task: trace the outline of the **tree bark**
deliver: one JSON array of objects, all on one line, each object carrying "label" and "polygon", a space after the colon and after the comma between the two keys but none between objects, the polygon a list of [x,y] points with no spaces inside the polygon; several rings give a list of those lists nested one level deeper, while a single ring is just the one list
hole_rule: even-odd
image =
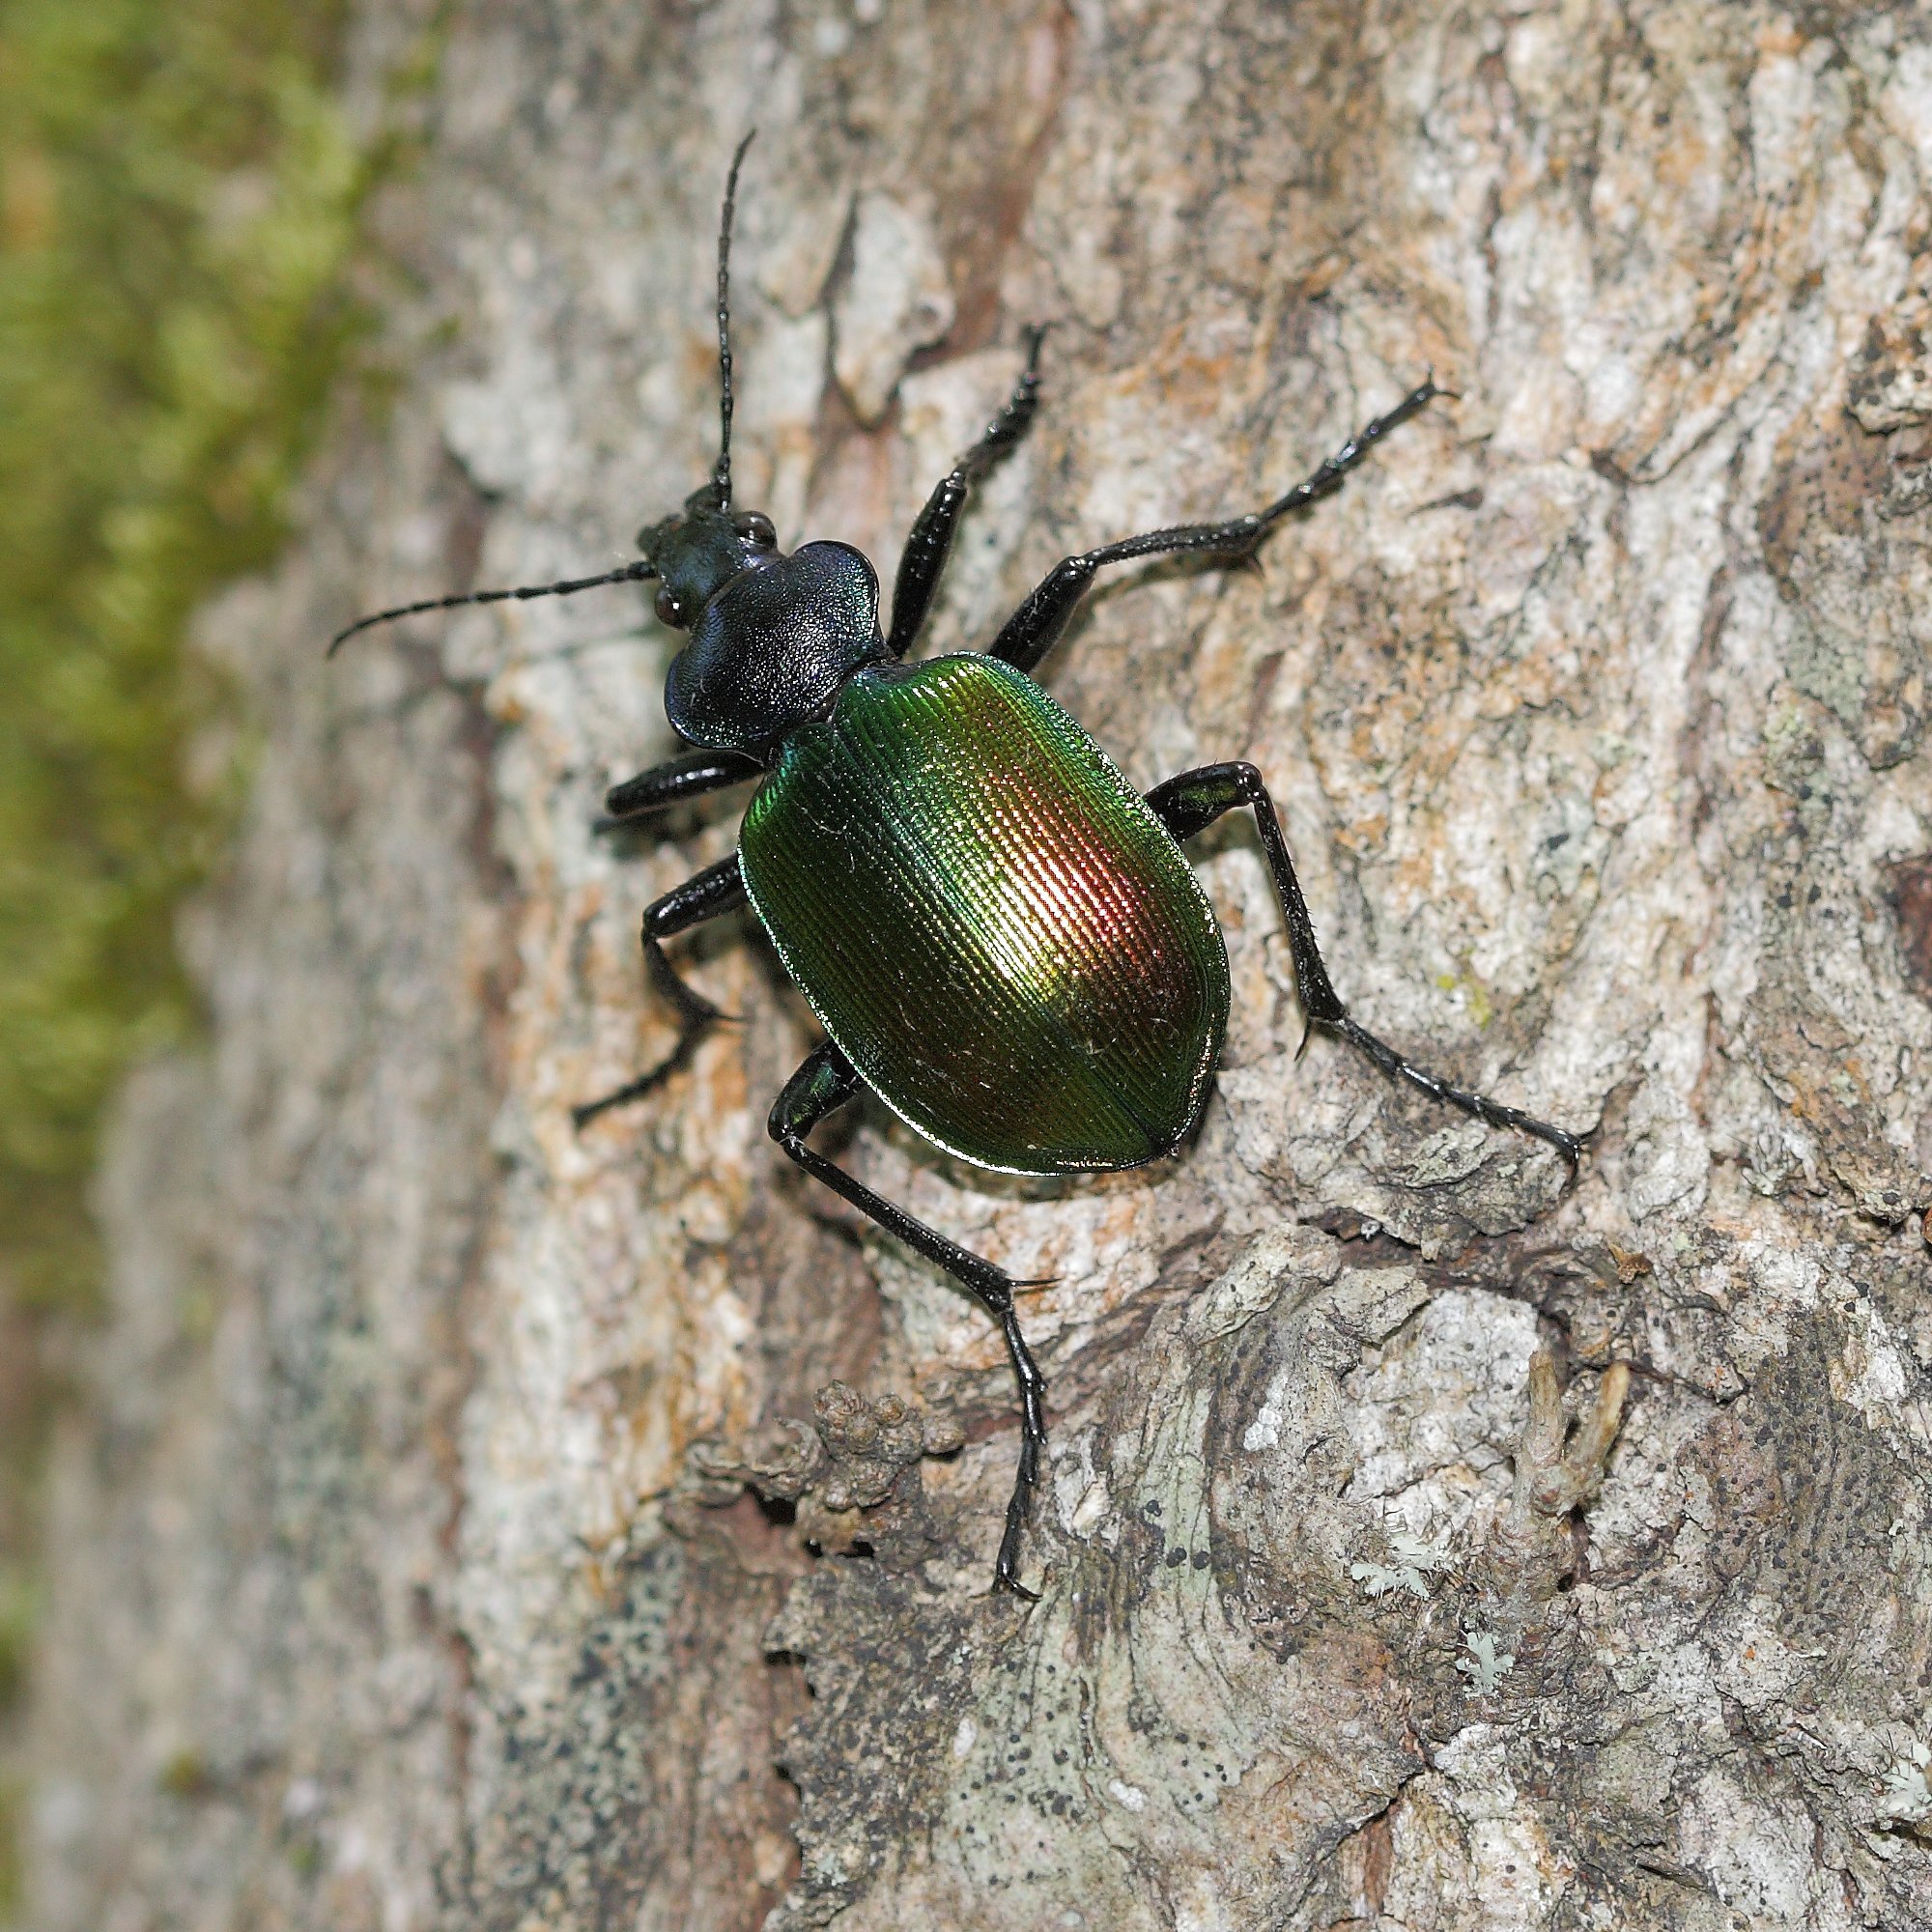
[{"label": "tree bark", "polygon": [[[209,615],[262,721],[259,778],[229,872],[184,925],[213,1021],[209,1049],[132,1083],[101,1185],[115,1302],[58,1464],[36,1750],[36,1926],[734,1928],[1932,1927],[1932,1322],[1923,1222],[1932,1154],[1932,15],[1921,6],[1280,4],[615,5],[478,0],[451,30],[420,171],[384,209],[407,380],[384,423],[344,425],[285,571]],[[1170,522],[1259,507],[1433,368],[1446,395],[1241,570],[1116,571],[1040,675],[1141,787],[1203,761],[1251,758],[1274,787],[1337,985],[1365,1022],[1461,1082],[1595,1137],[1574,1180],[1549,1149],[1437,1110],[1302,1024],[1278,914],[1245,821],[1199,841],[1233,961],[1233,1032],[1198,1145],[1153,1171],[1044,1189],[944,1160],[873,1107],[842,1147],[865,1180],[1015,1273],[1050,1386],[1051,1468],[1026,1549],[1039,1603],[987,1593],[1018,1429],[1000,1340],[949,1283],[791,1170],[762,1130],[770,1100],[816,1036],[749,920],[687,946],[696,983],[737,1015],[653,1101],[573,1131],[569,1109],[666,1052],[673,1028],[639,971],[639,908],[733,844],[736,798],[642,836],[594,831],[602,790],[672,749],[657,697],[673,643],[624,590],[412,622],[322,661],[320,640],[373,605],[604,568],[709,473],[716,448],[713,242],[725,157],[753,122],[737,235],[738,501],[867,550],[887,581],[923,497],[1012,384],[1024,324],[1050,321],[1038,426],[979,493],[926,648],[975,647],[1061,554]]]}]

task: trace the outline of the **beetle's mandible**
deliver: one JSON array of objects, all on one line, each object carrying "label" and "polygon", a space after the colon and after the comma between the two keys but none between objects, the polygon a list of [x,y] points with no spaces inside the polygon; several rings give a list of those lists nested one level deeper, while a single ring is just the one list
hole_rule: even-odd
[{"label": "beetle's mandible", "polygon": [[1029,1175],[1128,1169],[1175,1152],[1198,1123],[1224,1039],[1231,987],[1223,938],[1179,844],[1233,809],[1251,808],[1280,903],[1305,1022],[1350,1042],[1388,1074],[1490,1124],[1542,1138],[1575,1165],[1581,1144],[1573,1134],[1421,1070],[1353,1019],[1331,985],[1271,798],[1252,763],[1208,764],[1137,794],[1086,731],[1030,677],[1104,565],[1161,554],[1244,561],[1282,519],[1332,491],[1376,443],[1438,393],[1427,380],[1281,497],[1253,514],[1127,537],[1061,560],[1023,600],[986,651],[909,664],[972,484],[1022,438],[1036,413],[1041,329],[1029,330],[1026,367],[1008,405],[932,493],[908,536],[884,631],[873,567],[852,547],[820,540],[782,554],[769,518],[731,506],[728,263],[735,192],[749,134],[730,161],[717,250],[722,442],[713,476],[673,514],[640,531],[639,560],[598,577],[428,600],[367,616],[336,636],[426,611],[654,579],[658,617],[690,635],[666,682],[668,722],[695,750],[613,787],[606,801],[612,820],[632,820],[696,795],[756,779],[736,852],[649,905],[641,936],[650,981],[680,1016],[679,1041],[662,1065],[575,1113],[578,1123],[650,1093],[684,1065],[718,1010],[676,974],[663,948],[668,937],[749,902],[826,1032],[772,1107],[768,1131],[792,1160],[962,1285],[1001,1326],[1019,1385],[1023,1435],[995,1579],[1020,1596],[1019,1547],[1046,1439],[1044,1388],[1016,1316],[1016,1280],[882,1198],[809,1145],[817,1122],[867,1089],[926,1138],[976,1165]]}]

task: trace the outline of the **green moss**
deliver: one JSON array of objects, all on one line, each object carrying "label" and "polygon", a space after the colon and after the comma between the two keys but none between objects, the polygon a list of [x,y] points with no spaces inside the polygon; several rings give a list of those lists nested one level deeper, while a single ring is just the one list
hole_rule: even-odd
[{"label": "green moss", "polygon": [[0,1771],[0,1915],[10,1912],[19,1897],[23,1875],[20,1868],[19,1825],[25,1793],[22,1781],[16,1776]]},{"label": "green moss", "polygon": [[360,324],[349,282],[362,203],[386,157],[355,139],[332,92],[344,0],[0,0],[0,1560],[20,1548],[29,1518],[21,1498],[46,1392],[21,1366],[40,1325],[94,1305],[99,1269],[83,1202],[103,1106],[129,1061],[182,1036],[193,1015],[172,947],[172,909],[204,871],[225,818],[225,787],[188,783],[185,749],[222,696],[182,646],[191,610],[222,582],[267,564],[283,535],[283,504]]},{"label": "green moss", "polygon": [[197,1749],[184,1748],[171,1755],[161,1769],[157,1781],[158,1788],[166,1795],[185,1802],[198,1801],[211,1795],[215,1788],[215,1781],[207,1761]]},{"label": "green moss", "polygon": [[27,1649],[38,1605],[37,1594],[27,1574],[17,1565],[0,1563],[0,1707],[16,1696],[25,1668]]},{"label": "green moss", "polygon": [[0,1260],[14,1305],[73,1307],[90,1297],[97,1272],[78,1199],[104,1097],[130,1058],[179,1034],[188,1009],[170,946],[170,909],[205,865],[217,812],[184,782],[183,743],[215,696],[181,650],[186,615],[214,585],[268,561],[281,534],[280,506],[356,322],[344,278],[368,171],[328,91],[339,8],[245,0],[0,0],[0,680],[9,696],[0,719]]}]

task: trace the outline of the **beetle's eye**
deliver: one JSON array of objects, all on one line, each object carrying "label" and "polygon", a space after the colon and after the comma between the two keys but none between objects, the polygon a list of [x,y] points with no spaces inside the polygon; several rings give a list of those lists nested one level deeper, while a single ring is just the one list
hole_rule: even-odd
[{"label": "beetle's eye", "polygon": [[734,518],[734,526],[738,532],[758,547],[767,549],[776,547],[776,530],[771,519],[761,512],[750,511],[741,513]]},{"label": "beetle's eye", "polygon": [[655,611],[660,620],[668,626],[681,627],[684,615],[683,606],[670,589],[667,587],[659,589],[655,601]]}]

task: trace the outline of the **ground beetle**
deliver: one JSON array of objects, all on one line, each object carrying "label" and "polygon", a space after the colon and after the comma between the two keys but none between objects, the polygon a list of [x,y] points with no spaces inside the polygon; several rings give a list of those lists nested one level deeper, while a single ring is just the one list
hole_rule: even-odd
[{"label": "ground beetle", "polygon": [[598,577],[434,599],[369,615],[337,636],[425,611],[655,579],[657,616],[691,636],[667,677],[668,722],[696,750],[615,786],[606,803],[618,822],[755,777],[737,851],[648,906],[641,938],[651,982],[680,1015],[680,1039],[665,1063],[576,1114],[577,1122],[649,1093],[684,1065],[719,1010],[683,981],[662,950],[665,939],[749,902],[828,1035],[788,1082],[769,1116],[769,1133],[797,1164],[964,1286],[1001,1325],[1019,1385],[1024,1434],[995,1579],[1019,1595],[1018,1548],[1045,1441],[1043,1380],[1018,1326],[1013,1277],[915,1220],[808,1145],[814,1125],[867,1089],[926,1138],[977,1166],[1032,1176],[1129,1169],[1174,1153],[1197,1125],[1224,1039],[1231,985],[1222,935],[1179,844],[1233,809],[1251,807],[1283,912],[1304,1019],[1361,1049],[1383,1072],[1489,1123],[1540,1137],[1575,1164],[1580,1145],[1574,1135],[1421,1070],[1352,1019],[1330,983],[1271,798],[1252,763],[1212,763],[1137,794],[1092,738],[1030,677],[1102,566],[1158,554],[1244,562],[1282,519],[1332,491],[1372,446],[1439,393],[1428,380],[1285,495],[1259,512],[1217,523],[1168,527],[1063,558],[1022,602],[986,651],[909,664],[971,485],[1022,438],[1036,413],[1041,329],[1029,330],[1026,369],[1004,410],[933,492],[908,537],[884,635],[874,568],[852,547],[821,540],[781,554],[767,516],[731,508],[728,259],[736,185],[749,135],[729,165],[717,254],[723,435],[713,477],[674,514],[639,532],[640,560]]}]

